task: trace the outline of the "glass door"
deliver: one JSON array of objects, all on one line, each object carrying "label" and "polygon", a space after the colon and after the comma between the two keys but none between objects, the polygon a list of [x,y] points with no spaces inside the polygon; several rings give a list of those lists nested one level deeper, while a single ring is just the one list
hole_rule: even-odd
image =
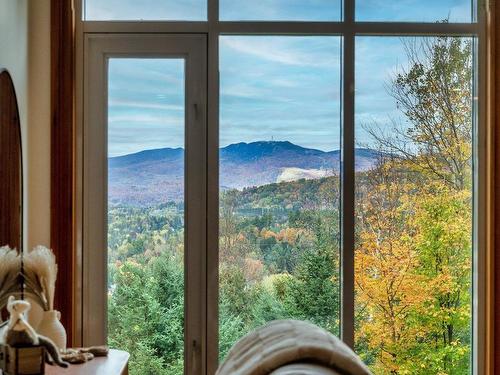
[{"label": "glass door", "polygon": [[[92,333],[83,339],[85,345],[106,343],[131,353],[131,372],[136,373],[198,373],[201,369],[202,312],[204,291],[202,262],[204,253],[206,171],[204,166],[206,123],[206,42],[204,36],[140,36],[124,44],[124,36],[88,36],[88,76],[85,99],[84,188],[84,222],[87,227],[84,243],[84,277],[89,285],[97,285],[87,291],[84,316],[85,332]],[[100,315],[107,319],[91,319]],[[107,280],[98,280],[102,274]]]}]

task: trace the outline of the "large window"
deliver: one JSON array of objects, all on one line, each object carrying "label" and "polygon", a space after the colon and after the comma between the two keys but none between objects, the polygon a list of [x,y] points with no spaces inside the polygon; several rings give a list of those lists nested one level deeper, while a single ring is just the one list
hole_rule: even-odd
[{"label": "large window", "polygon": [[220,41],[220,121],[219,184],[220,188],[219,257],[219,346],[221,360],[238,338],[270,320],[289,318],[310,320],[338,335],[340,331],[340,214],[340,157],[341,39],[337,37],[307,36],[303,37],[221,36]]},{"label": "large window", "polygon": [[[149,363],[137,360],[132,364],[136,373],[152,373],[166,367],[173,373],[183,373],[184,329],[184,157],[184,112],[184,59],[125,59],[115,58],[109,60],[108,71],[108,287],[110,298],[108,304],[108,342],[110,346],[126,348],[132,352],[145,351]],[[158,363],[153,360],[152,351],[159,347],[164,348]],[[161,337],[169,337],[169,343],[161,343]],[[157,337],[153,336],[154,331],[162,333]]]},{"label": "large window", "polygon": [[483,363],[483,276],[478,271],[484,263],[483,223],[484,150],[477,146],[486,134],[484,116],[483,7],[470,0],[384,2],[371,0],[305,1],[156,0],[147,2],[82,0],[78,5],[79,50],[83,58],[79,65],[82,142],[83,296],[82,302],[84,345],[105,343],[131,352],[131,374],[213,374],[233,344],[246,333],[271,320],[291,318],[310,321],[339,336],[358,353],[376,374],[481,374]]},{"label": "large window", "polygon": [[[386,373],[396,368],[399,373],[435,373],[463,374],[470,373],[472,296],[471,292],[473,203],[472,177],[473,93],[473,68],[474,44],[471,38],[441,36],[437,37],[359,37],[356,41],[357,54],[356,71],[357,84],[356,107],[356,144],[373,154],[375,162],[368,170],[356,172],[355,315],[355,348],[377,373]],[[424,367],[416,359],[426,358]],[[377,100],[372,98],[372,92],[379,92]],[[368,74],[376,70],[381,74]]]}]

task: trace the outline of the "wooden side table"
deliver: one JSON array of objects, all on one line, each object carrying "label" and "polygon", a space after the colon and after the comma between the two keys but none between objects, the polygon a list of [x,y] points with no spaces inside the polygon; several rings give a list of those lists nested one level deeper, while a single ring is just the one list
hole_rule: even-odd
[{"label": "wooden side table", "polygon": [[46,365],[46,375],[128,375],[128,367],[129,355],[126,351],[115,350],[111,349],[107,357],[97,357],[90,361],[83,364],[70,365],[69,368],[63,368],[55,366]]}]

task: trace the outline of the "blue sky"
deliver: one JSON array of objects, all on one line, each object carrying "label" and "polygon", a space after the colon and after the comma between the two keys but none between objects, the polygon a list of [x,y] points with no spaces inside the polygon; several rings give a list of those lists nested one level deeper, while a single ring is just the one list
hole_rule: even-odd
[{"label": "blue sky", "polygon": [[85,0],[84,18],[88,20],[190,20],[205,20],[207,16],[206,5],[206,0]]},{"label": "blue sky", "polygon": [[127,154],[146,149],[152,149],[166,147],[184,147],[184,60],[180,59],[110,59],[108,71],[108,152],[111,156]]},{"label": "blue sky", "polygon": [[[340,148],[341,37],[239,36],[222,36],[220,40],[220,145],[261,140],[287,140],[307,147],[328,150]],[[109,65],[109,155],[114,156],[149,149],[164,147],[184,147],[184,68],[182,60],[164,59],[112,59]],[[394,74],[407,64],[401,38],[385,37],[357,37],[356,44],[356,135],[359,145],[369,145],[370,141],[360,125],[375,121],[382,125],[401,117],[395,106],[394,100],[387,95],[385,87]],[[220,0],[222,19],[243,19],[242,12],[249,19],[272,19],[279,16],[283,19],[299,19],[297,15],[305,15],[314,20],[338,19],[341,11],[336,0],[260,0],[257,5],[247,0]],[[140,9],[129,0],[88,0],[87,15],[96,18],[112,19],[121,18],[156,18],[201,19],[205,17],[202,0],[142,0]],[[471,14],[466,0],[419,1],[415,0],[387,1],[377,0],[359,0],[357,12],[360,19],[377,20],[384,14],[389,19],[407,21],[411,15],[418,20],[432,21],[424,15],[465,21]]]},{"label": "blue sky", "polygon": [[[297,20],[320,21],[338,21],[341,17],[341,0],[220,0],[220,20]],[[85,18],[91,20],[207,20],[207,0],[85,0]],[[448,18],[454,22],[469,22],[471,18],[471,0],[356,0],[356,7],[357,19],[365,21],[428,21],[433,22]]]},{"label": "blue sky", "polygon": [[339,148],[340,134],[340,108],[341,92],[340,69],[340,37],[222,36],[220,42],[220,142],[221,146],[237,142],[249,142],[257,140],[286,140],[308,147],[330,150]]}]

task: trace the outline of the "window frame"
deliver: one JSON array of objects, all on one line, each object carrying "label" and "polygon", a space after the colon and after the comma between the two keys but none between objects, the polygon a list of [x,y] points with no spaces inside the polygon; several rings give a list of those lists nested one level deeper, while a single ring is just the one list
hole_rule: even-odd
[{"label": "window frame", "polygon": [[107,273],[107,252],[100,251],[107,246],[107,161],[108,127],[101,124],[107,124],[108,108],[108,68],[110,59],[139,58],[184,59],[185,91],[185,147],[185,178],[184,195],[191,198],[185,201],[184,248],[185,269],[193,270],[184,275],[184,290],[193,290],[184,298],[184,315],[191,324],[185,327],[185,342],[193,343],[185,346],[185,362],[196,356],[201,342],[202,310],[202,298],[205,293],[204,272],[202,261],[205,257],[205,218],[206,192],[204,188],[206,177],[206,165],[201,162],[204,158],[206,139],[206,36],[202,34],[163,35],[153,34],[134,35],[122,34],[92,34],[85,37],[87,54],[85,63],[87,80],[84,84],[84,132],[90,141],[84,143],[84,157],[83,172],[86,178],[83,182],[83,218],[85,229],[83,233],[84,253],[82,283],[89,286],[83,293],[83,341],[86,347],[106,343],[107,319],[95,319],[96,316],[107,316],[107,290],[99,286],[106,285]]},{"label": "window frame", "polygon": [[[83,118],[85,37],[96,33],[111,34],[205,34],[208,42],[207,77],[208,81],[207,100],[206,166],[207,170],[206,197],[206,256],[202,262],[205,268],[206,282],[206,312],[203,329],[201,355],[203,374],[214,374],[217,367],[218,349],[218,257],[219,173],[219,35],[264,35],[339,36],[343,37],[342,70],[341,201],[341,338],[352,347],[354,343],[354,239],[355,176],[354,165],[355,93],[355,36],[432,36],[441,35],[473,37],[476,43],[475,86],[474,156],[473,251],[473,272],[472,373],[477,374],[485,373],[489,338],[487,332],[487,289],[489,285],[487,261],[490,251],[490,194],[490,135],[488,112],[487,62],[488,42],[486,29],[489,0],[477,0],[475,21],[470,23],[384,22],[364,22],[355,20],[355,0],[344,0],[343,20],[335,22],[295,21],[219,21],[219,0],[208,0],[208,17],[206,21],[84,21],[82,17],[82,0],[75,0],[76,52],[76,226],[76,256],[78,265],[85,258],[84,225],[82,217],[83,197]],[[82,338],[85,331],[84,301],[78,294],[75,302],[77,337]],[[77,274],[78,290],[83,291],[88,288]]]}]

